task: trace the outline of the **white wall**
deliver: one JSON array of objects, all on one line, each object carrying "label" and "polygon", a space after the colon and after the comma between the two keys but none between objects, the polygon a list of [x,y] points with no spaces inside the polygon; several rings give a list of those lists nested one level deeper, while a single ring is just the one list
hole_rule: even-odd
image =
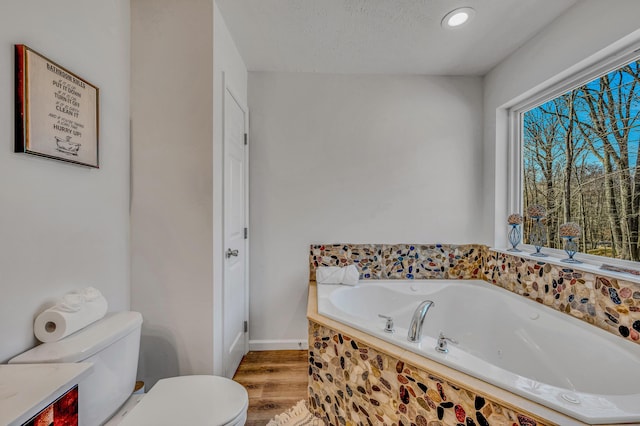
[{"label": "white wall", "polygon": [[138,375],[151,386],[160,378],[177,375],[213,373],[213,363],[212,171],[213,109],[213,0],[133,0],[131,4],[132,36],[132,79],[131,83],[132,137],[131,282],[131,308],[142,313],[144,319]]},{"label": "white wall", "polygon": [[[75,0],[3,0],[0,15],[0,155],[0,329],[0,363],[36,344],[32,329],[35,316],[54,299],[75,288],[93,285],[105,295],[112,311],[129,308],[129,40],[129,1]],[[100,169],[96,170],[48,159],[14,153],[14,44],[25,44],[98,86],[100,90]]]},{"label": "white wall", "polygon": [[507,173],[508,149],[506,108],[528,96],[532,95],[600,60],[623,47],[634,43],[639,47],[638,20],[640,13],[640,3],[636,0],[620,0],[616,1],[584,0],[572,7],[485,76],[484,89],[484,184],[483,191],[486,197],[483,223],[487,224],[491,244],[506,246],[507,242],[506,218],[510,212],[507,199]]},{"label": "white wall", "polygon": [[313,243],[390,243],[417,242],[477,243],[485,240],[482,219],[482,79],[472,77],[337,75],[250,72],[249,79],[251,170],[250,182],[251,284],[250,334],[252,347],[296,347],[297,341],[306,342],[307,330],[306,309],[309,245]]},{"label": "white wall", "polygon": [[223,326],[222,303],[224,258],[223,235],[223,143],[223,105],[225,86],[229,87],[238,101],[246,107],[247,103],[247,68],[230,34],[223,17],[218,8],[214,3],[214,45],[213,108],[214,112],[213,145],[213,273],[214,285],[213,289],[214,351],[214,374],[223,374]]}]

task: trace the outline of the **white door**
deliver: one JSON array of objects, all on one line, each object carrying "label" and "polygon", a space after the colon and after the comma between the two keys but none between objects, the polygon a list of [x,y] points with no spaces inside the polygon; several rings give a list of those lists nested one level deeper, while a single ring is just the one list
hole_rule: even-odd
[{"label": "white door", "polygon": [[224,376],[232,377],[247,349],[247,335],[244,322],[248,320],[247,303],[246,263],[248,259],[245,235],[247,200],[245,140],[245,112],[227,88],[224,97],[224,219],[224,262],[223,317]]}]

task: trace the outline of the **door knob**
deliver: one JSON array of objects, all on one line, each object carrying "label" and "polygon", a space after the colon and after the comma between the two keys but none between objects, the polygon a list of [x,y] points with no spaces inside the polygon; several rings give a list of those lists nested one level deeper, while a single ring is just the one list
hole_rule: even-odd
[{"label": "door knob", "polygon": [[235,256],[237,257],[239,253],[239,250],[235,249],[236,250],[233,250],[229,248],[226,253],[226,258],[230,258],[231,256]]}]

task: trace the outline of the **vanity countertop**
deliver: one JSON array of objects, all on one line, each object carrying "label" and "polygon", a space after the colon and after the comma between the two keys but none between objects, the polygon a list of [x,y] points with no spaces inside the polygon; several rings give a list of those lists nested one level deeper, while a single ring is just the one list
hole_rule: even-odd
[{"label": "vanity countertop", "polygon": [[18,364],[0,365],[0,425],[21,425],[48,405],[70,388],[79,382],[92,368],[92,363],[67,363],[63,364]]}]

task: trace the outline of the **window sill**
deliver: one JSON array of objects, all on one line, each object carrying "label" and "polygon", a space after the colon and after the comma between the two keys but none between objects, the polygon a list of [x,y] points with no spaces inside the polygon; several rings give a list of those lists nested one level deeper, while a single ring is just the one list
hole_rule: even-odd
[{"label": "window sill", "polygon": [[[525,245],[520,252],[515,252],[500,248],[490,248],[489,251],[520,257],[529,260],[551,264],[579,271],[591,273],[602,276],[609,277],[640,284],[640,276],[627,273],[605,270],[600,268],[600,265],[605,262],[594,263],[581,259],[580,253],[576,253],[576,257],[584,263],[577,263],[579,264],[562,262],[561,260],[567,257],[565,253],[563,257],[560,250],[555,250],[543,248],[543,252],[548,255],[545,257],[533,256],[532,253],[536,250],[528,251]],[[605,263],[628,268],[629,266],[616,264],[615,259],[610,262]],[[635,268],[640,270],[638,267]]]}]

